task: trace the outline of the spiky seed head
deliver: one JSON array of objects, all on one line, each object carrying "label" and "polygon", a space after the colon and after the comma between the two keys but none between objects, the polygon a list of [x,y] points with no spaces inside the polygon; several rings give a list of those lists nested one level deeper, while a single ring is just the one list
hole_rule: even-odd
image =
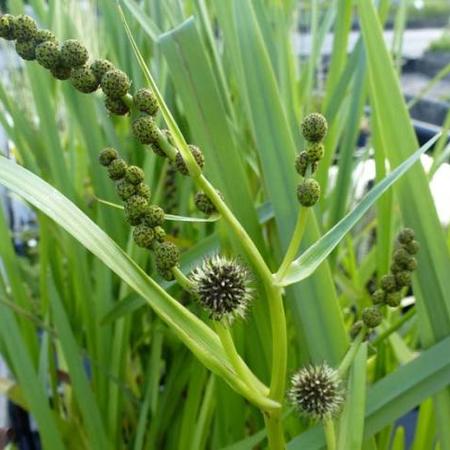
[{"label": "spiky seed head", "polygon": [[150,227],[145,224],[141,223],[134,228],[133,233],[133,238],[136,244],[140,247],[147,248],[151,248],[152,244],[154,240],[154,230]]},{"label": "spiky seed head", "polygon": [[70,79],[72,74],[72,69],[65,66],[59,63],[56,66],[50,69],[51,73],[54,77],[55,78],[62,81]]},{"label": "spiky seed head", "polygon": [[381,322],[383,317],[381,312],[378,306],[370,306],[372,307],[367,307],[363,309],[362,315],[362,319],[365,325],[370,328],[374,328],[378,326]]},{"label": "spiky seed head", "polygon": [[167,271],[178,265],[180,254],[178,247],[171,242],[167,241],[165,242],[159,243],[155,247],[155,255],[157,268],[162,271]]},{"label": "spiky seed head", "polygon": [[15,45],[15,48],[18,55],[25,60],[30,61],[34,60],[36,59],[36,55],[35,50],[36,50],[36,46],[33,40],[28,40],[24,41],[17,41]]},{"label": "spiky seed head", "polygon": [[51,41],[56,42],[56,37],[54,33],[49,30],[45,29],[39,29],[36,33],[34,37],[34,41],[36,45],[38,45],[42,43],[47,41]]},{"label": "spiky seed head", "polygon": [[158,110],[158,103],[155,95],[150,89],[142,88],[135,93],[133,97],[134,103],[136,107],[139,111],[144,112],[150,115],[155,115]]},{"label": "spiky seed head", "polygon": [[139,183],[136,187],[136,194],[147,199],[148,200],[150,200],[151,196],[151,190],[149,186],[147,184],[143,183]]},{"label": "spiky seed head", "polygon": [[408,263],[411,258],[411,256],[406,249],[402,246],[398,248],[394,251],[393,258],[394,263],[395,263],[402,267],[407,267]]},{"label": "spiky seed head", "polygon": [[411,255],[413,255],[417,254],[420,248],[420,247],[419,243],[415,240],[414,239],[409,242],[405,244],[404,245],[405,250]]},{"label": "spiky seed head", "polygon": [[166,233],[164,229],[160,226],[156,226],[155,228],[154,226],[155,240],[158,242],[162,242],[164,241],[166,237]]},{"label": "spiky seed head", "polygon": [[307,141],[314,142],[318,142],[322,140],[326,135],[328,128],[327,122],[324,116],[319,113],[311,113],[306,116],[302,122],[301,125],[302,134]]},{"label": "spiky seed head", "polygon": [[372,300],[375,305],[382,304],[385,302],[386,293],[383,288],[378,288],[380,289],[375,290],[372,295]]},{"label": "spiky seed head", "polygon": [[125,175],[127,166],[127,163],[122,159],[119,158],[114,160],[109,164],[108,169],[108,173],[110,178],[114,180],[118,180],[122,179]]},{"label": "spiky seed head", "polygon": [[126,95],[130,86],[130,81],[126,73],[118,69],[113,69],[106,72],[103,76],[101,80],[101,86],[104,93],[108,96],[112,98],[120,98]]},{"label": "spiky seed head", "polygon": [[146,210],[144,216],[144,220],[147,225],[151,227],[161,226],[164,222],[165,218],[165,214],[163,209],[157,205],[150,205]]},{"label": "spiky seed head", "polygon": [[89,56],[88,52],[81,42],[75,39],[71,39],[64,41],[61,45],[61,58],[63,65],[68,67],[75,68],[85,65],[88,60]]},{"label": "spiky seed head", "polygon": [[105,96],[105,106],[108,111],[113,114],[121,116],[125,115],[129,112],[129,108],[127,104],[120,98],[115,99],[107,96]]},{"label": "spiky seed head", "polygon": [[71,84],[79,91],[83,93],[91,93],[97,90],[99,86],[95,76],[89,66],[83,66],[72,69],[71,78]]},{"label": "spiky seed head", "polygon": [[128,167],[125,175],[125,179],[130,183],[137,185],[144,181],[144,173],[142,169],[140,167],[132,165]]},{"label": "spiky seed head", "polygon": [[337,371],[331,368],[326,363],[316,366],[311,366],[300,369],[292,378],[291,383],[291,388],[289,392],[289,397],[293,405],[300,414],[311,419],[321,421],[335,416],[339,413],[344,400],[343,393],[342,384]]},{"label": "spiky seed head", "polygon": [[111,162],[118,158],[119,156],[117,150],[111,147],[106,147],[100,152],[99,157],[99,161],[102,166],[109,166]]},{"label": "spiky seed head", "polygon": [[250,280],[249,271],[243,266],[236,261],[216,255],[205,259],[202,264],[193,271],[190,277],[194,285],[195,294],[203,308],[208,312],[211,319],[216,320],[220,320],[224,319],[230,323],[237,317],[244,317],[245,313],[252,298],[252,291],[249,286]]},{"label": "spiky seed head", "polygon": [[91,63],[90,67],[96,78],[99,84],[101,83],[102,79],[106,72],[107,72],[114,69],[114,65],[109,61],[105,59],[96,59]]},{"label": "spiky seed head", "polygon": [[51,70],[62,64],[60,63],[60,51],[58,43],[53,41],[46,41],[36,46],[35,54],[37,62],[42,66],[47,69]]},{"label": "spiky seed head", "polygon": [[310,207],[316,204],[320,198],[320,185],[317,181],[312,178],[308,178],[298,185],[297,189],[297,193],[298,201],[305,207]]},{"label": "spiky seed head", "polygon": [[32,40],[35,36],[37,32],[38,28],[36,23],[34,19],[27,15],[20,15],[15,18],[15,38],[20,41]]},{"label": "spiky seed head", "polygon": [[314,163],[319,161],[324,157],[325,151],[324,145],[320,142],[308,142],[306,149],[307,156],[309,162]]},{"label": "spiky seed head", "polygon": [[210,215],[218,212],[215,206],[209,198],[204,192],[198,192],[195,194],[194,201],[195,205],[198,210],[209,216]]},{"label": "spiky seed head", "polygon": [[397,291],[393,292],[387,293],[385,301],[386,305],[390,306],[391,307],[397,307],[400,305],[402,297],[400,291]]},{"label": "spiky seed head", "polygon": [[297,173],[303,177],[306,175],[306,171],[309,163],[308,156],[306,151],[301,151],[297,156],[295,162],[295,166]]},{"label": "spiky seed head", "polygon": [[396,283],[399,289],[400,288],[405,287],[409,287],[411,284],[411,273],[408,271],[402,271],[395,274]]},{"label": "spiky seed head", "polygon": [[133,195],[127,199],[124,210],[125,210],[127,216],[133,219],[142,219],[147,208],[148,208],[148,204],[147,200],[143,197],[137,195]]},{"label": "spiky seed head", "polygon": [[413,229],[409,228],[405,228],[401,230],[398,235],[398,241],[402,244],[406,244],[412,241],[415,237],[415,233]]},{"label": "spiky seed head", "polygon": [[119,180],[117,184],[116,185],[116,191],[119,197],[124,201],[136,194],[137,194],[135,185],[130,183],[124,178],[120,180]]},{"label": "spiky seed head", "polygon": [[15,23],[16,19],[14,15],[9,14],[5,14],[0,17],[0,37],[5,39],[8,40],[14,40],[16,37],[15,32],[16,28]]},{"label": "spiky seed head", "polygon": [[416,270],[417,266],[417,261],[415,257],[411,256],[405,268],[411,272],[415,270]]},{"label": "spiky seed head", "polygon": [[397,290],[397,286],[395,278],[396,277],[392,274],[386,274],[381,277],[380,282],[381,287],[385,292],[389,293],[394,292]]},{"label": "spiky seed head", "polygon": [[[178,151],[176,155],[175,161],[175,165],[177,169],[182,175],[186,176],[190,175],[189,174],[188,168],[184,160],[180,151]],[[205,163],[204,156],[200,149],[196,146],[192,145],[189,145],[189,150],[190,148],[191,153],[198,165],[202,169]]]},{"label": "spiky seed head", "polygon": [[151,144],[158,141],[158,128],[154,120],[151,116],[146,115],[140,117],[133,122],[132,127],[133,133],[137,140],[142,144]]}]

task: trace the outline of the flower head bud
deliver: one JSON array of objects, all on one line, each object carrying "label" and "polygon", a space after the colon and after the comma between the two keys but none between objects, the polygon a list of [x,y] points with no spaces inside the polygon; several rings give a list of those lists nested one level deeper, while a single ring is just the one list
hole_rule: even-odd
[{"label": "flower head bud", "polygon": [[[158,141],[156,141],[151,144],[151,148],[152,150],[155,154],[164,158],[168,156],[166,154],[164,151],[161,147]],[[175,148],[175,143],[171,134],[170,130],[166,129],[162,129],[161,132],[166,138],[170,145],[174,146]]]},{"label": "flower head bud", "polygon": [[125,201],[126,200],[132,196],[137,194],[135,185],[129,182],[124,178],[121,178],[116,185],[116,191],[120,198]]},{"label": "flower head bud", "polygon": [[107,96],[105,98],[105,106],[108,111],[113,114],[121,116],[125,115],[129,112],[129,108],[127,104],[120,98],[115,99]]},{"label": "flower head bud", "polygon": [[142,144],[151,144],[158,141],[158,128],[152,116],[145,115],[140,117],[133,122],[132,127],[133,133],[137,140]]},{"label": "flower head bud", "polygon": [[[208,216],[217,213],[217,210],[215,206],[209,198],[204,192],[198,192],[195,194],[194,201],[195,205],[198,210],[202,212]],[[221,195],[220,192],[219,195]]]},{"label": "flower head bud", "polygon": [[35,36],[38,30],[37,25],[34,19],[27,15],[20,15],[15,18],[15,38],[20,41],[32,40]]},{"label": "flower head bud", "polygon": [[97,90],[99,85],[94,74],[89,66],[84,66],[80,67],[77,67],[72,70],[71,77],[71,84],[79,91],[83,93],[91,93]]},{"label": "flower head bud", "polygon": [[322,140],[326,135],[328,128],[327,122],[324,116],[318,113],[311,113],[305,117],[301,125],[302,134],[307,141],[314,142],[318,142]]},{"label": "flower head bud", "polygon": [[35,52],[36,46],[33,40],[28,40],[24,41],[17,41],[15,45],[15,48],[18,55],[25,60],[31,61],[36,59],[36,54]]},{"label": "flower head bud", "polygon": [[136,107],[139,111],[144,112],[150,115],[155,115],[158,110],[158,103],[155,95],[150,89],[142,88],[135,92],[133,97],[134,103]]},{"label": "flower head bud", "polygon": [[162,242],[164,241],[166,237],[166,233],[164,229],[160,226],[155,226],[157,227],[154,227],[155,240],[158,242]]},{"label": "flower head bud", "polygon": [[395,274],[395,278],[396,282],[398,288],[407,287],[411,286],[411,273],[408,271],[402,271]]},{"label": "flower head bud", "polygon": [[325,149],[323,144],[320,142],[308,142],[306,149],[306,150],[308,161],[312,163],[320,161],[323,157],[325,153]]},{"label": "flower head bud", "polygon": [[150,200],[151,196],[151,190],[149,186],[147,184],[143,183],[139,183],[136,187],[136,194],[147,199],[148,200]]},{"label": "flower head bud", "polygon": [[[175,161],[175,165],[177,169],[182,175],[187,176],[189,175],[189,171],[185,161],[184,160],[180,151],[178,151],[176,155]],[[201,169],[203,168],[205,163],[204,156],[200,149],[196,146],[190,144],[189,146],[190,151],[196,162]]]},{"label": "flower head bud", "polygon": [[102,79],[106,72],[107,72],[114,69],[114,65],[109,61],[105,59],[96,59],[91,63],[90,67],[96,78],[99,84],[101,83]]},{"label": "flower head bud", "polygon": [[382,288],[375,290],[372,295],[372,300],[375,305],[382,304],[385,302],[386,292]]},{"label": "flower head bud", "polygon": [[315,420],[324,420],[336,416],[340,411],[343,401],[343,391],[341,385],[341,381],[337,372],[325,363],[321,364],[323,365],[306,367],[301,369],[292,377],[289,395],[291,401],[300,414]]},{"label": "flower head bud", "polygon": [[101,80],[101,86],[103,91],[108,97],[115,98],[120,98],[126,95],[131,84],[127,74],[122,71],[118,69],[113,69],[106,72],[103,76]]},{"label": "flower head bud", "polygon": [[104,167],[109,166],[111,162],[119,157],[118,151],[111,147],[107,147],[100,152],[99,157],[99,161],[101,165],[106,166]]},{"label": "flower head bud", "polygon": [[383,316],[378,306],[372,306],[370,307],[364,308],[362,314],[362,319],[365,325],[370,328],[374,328],[378,326],[382,321]]},{"label": "flower head bud", "polygon": [[297,190],[297,196],[300,203],[302,205],[305,207],[310,207],[316,204],[320,197],[320,184],[315,180],[311,178],[308,178],[298,185]]},{"label": "flower head bud", "polygon": [[364,325],[364,322],[361,320],[357,320],[352,326],[350,330],[350,335],[351,339],[355,339],[362,329]]},{"label": "flower head bud", "polygon": [[34,41],[36,45],[38,45],[42,43],[47,41],[51,41],[56,42],[57,40],[55,34],[49,30],[45,29],[39,29],[36,33],[34,37]]},{"label": "flower head bud", "polygon": [[402,244],[406,244],[412,241],[415,237],[415,233],[413,229],[409,228],[405,228],[401,230],[398,235],[398,241]]},{"label": "flower head bud", "polygon": [[171,269],[167,270],[162,269],[157,267],[159,275],[165,280],[167,281],[171,281],[175,279],[175,278]]},{"label": "flower head bud", "polygon": [[58,43],[53,41],[44,41],[44,42],[36,46],[35,54],[37,62],[42,66],[47,69],[53,69],[61,64],[60,61],[60,51]]},{"label": "flower head bud", "polygon": [[412,271],[416,270],[417,266],[417,261],[415,257],[411,256],[405,268],[408,270],[412,272]]},{"label": "flower head bud", "polygon": [[396,292],[391,292],[386,295],[385,303],[389,306],[392,307],[397,307],[400,305],[402,297],[400,291],[394,291]]},{"label": "flower head bud", "polygon": [[128,167],[125,175],[125,179],[130,183],[134,185],[137,185],[141,183],[144,179],[144,173],[142,169],[140,167],[131,165],[133,166]]},{"label": "flower head bud", "polygon": [[309,161],[308,156],[306,151],[301,151],[297,156],[295,162],[295,166],[297,173],[303,177],[305,176]]},{"label": "flower head bud", "polygon": [[140,247],[146,248],[150,248],[153,242],[154,238],[154,230],[150,227],[145,224],[141,223],[134,228],[133,233],[133,238],[136,244]]},{"label": "flower head bud", "polygon": [[127,199],[124,210],[125,210],[127,216],[132,220],[137,219],[142,219],[148,207],[148,203],[146,199],[142,197],[137,195],[133,195]]},{"label": "flower head bud", "polygon": [[397,290],[397,286],[395,278],[395,276],[391,274],[387,274],[382,276],[380,280],[380,284],[383,290],[388,293],[394,292]]},{"label": "flower head bud", "polygon": [[420,247],[418,242],[415,240],[411,240],[411,241],[405,244],[404,245],[405,250],[411,255],[414,255],[418,253]]},{"label": "flower head bud", "polygon": [[194,291],[200,303],[213,320],[220,320],[225,319],[230,323],[235,317],[243,317],[252,298],[252,292],[249,287],[250,279],[248,270],[235,261],[218,256],[206,258],[201,265],[194,270],[191,275],[191,279],[194,284]]},{"label": "flower head bud", "polygon": [[61,45],[61,59],[63,64],[67,67],[76,68],[85,65],[89,57],[87,49],[83,46],[81,42],[75,39],[71,39],[64,41]]},{"label": "flower head bud", "polygon": [[127,164],[123,159],[118,158],[114,160],[109,164],[108,169],[108,173],[110,178],[114,180],[118,180],[124,177],[126,172]]},{"label": "flower head bud", "polygon": [[161,226],[164,222],[165,218],[165,214],[163,209],[160,207],[156,205],[151,205],[146,208],[146,210],[144,216],[144,220],[147,225],[151,227]]},{"label": "flower head bud", "polygon": [[393,262],[402,267],[407,267],[408,264],[411,258],[411,256],[403,246],[401,247],[400,247],[396,250],[395,251],[393,255]]},{"label": "flower head bud", "polygon": [[178,264],[180,255],[178,247],[171,242],[167,241],[158,244],[155,248],[155,252],[156,264],[158,269],[164,271],[170,270]]},{"label": "flower head bud", "polygon": [[59,63],[58,62],[56,66],[51,68],[50,70],[52,75],[57,79],[62,81],[70,79],[72,74],[72,69],[65,66]]},{"label": "flower head bud", "polygon": [[5,14],[0,17],[0,37],[1,37],[7,40],[14,40],[16,37],[15,33],[16,29],[15,23],[16,19],[13,15],[9,14]]}]

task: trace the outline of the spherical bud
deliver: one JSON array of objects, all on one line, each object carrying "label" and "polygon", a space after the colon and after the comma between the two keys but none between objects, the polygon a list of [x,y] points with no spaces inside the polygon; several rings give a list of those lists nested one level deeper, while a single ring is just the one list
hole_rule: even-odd
[{"label": "spherical bud", "polygon": [[125,210],[127,216],[132,219],[142,219],[148,207],[148,203],[146,199],[137,195],[133,195],[127,199],[124,210]]},{"label": "spherical bud", "polygon": [[388,306],[393,307],[397,307],[400,305],[402,297],[400,291],[396,291],[396,292],[387,293],[385,302]]},{"label": "spherical bud", "polygon": [[402,271],[395,274],[396,283],[398,288],[407,287],[411,286],[411,273],[408,271]]},{"label": "spherical bud", "polygon": [[401,247],[400,247],[394,252],[393,257],[393,262],[402,267],[406,267],[407,266],[410,259],[411,259],[411,255],[407,252],[403,246]]},{"label": "spherical bud", "polygon": [[56,66],[51,68],[50,70],[52,74],[56,79],[64,81],[70,79],[72,74],[72,69],[65,66],[59,63],[58,62]]},{"label": "spherical bud", "polygon": [[0,37],[1,37],[7,40],[13,40],[16,38],[15,33],[16,28],[15,23],[16,19],[13,15],[9,14],[5,14],[0,17]]},{"label": "spherical bud", "polygon": [[324,145],[322,143],[318,142],[308,142],[306,149],[306,150],[308,161],[312,163],[317,162],[323,158],[325,151]]},{"label": "spherical bud", "polygon": [[382,304],[385,302],[386,292],[382,288],[375,290],[372,295],[372,300],[375,305]]},{"label": "spherical bud", "polygon": [[105,106],[108,111],[113,114],[121,116],[125,115],[129,112],[129,108],[127,104],[120,98],[114,99],[107,96],[105,98]]},{"label": "spherical bud", "polygon": [[209,198],[204,192],[198,192],[195,194],[194,201],[195,205],[198,210],[209,216],[210,215],[217,213],[217,210],[215,206]]},{"label": "spherical bud", "polygon": [[60,65],[60,51],[59,47],[57,43],[53,41],[46,41],[36,46],[35,54],[37,62],[42,66],[47,69],[52,69]]},{"label": "spherical bud", "polygon": [[132,127],[133,133],[137,140],[142,144],[150,144],[158,141],[158,128],[155,122],[151,116],[141,116],[133,122]]},{"label": "spherical bud", "polygon": [[163,270],[164,271],[169,270],[177,265],[179,261],[180,254],[179,250],[177,246],[171,242],[166,241],[158,244],[155,248],[155,252],[156,264],[159,270]]},{"label": "spherical bud", "polygon": [[100,152],[99,157],[99,161],[101,165],[105,166],[109,166],[109,164],[113,161],[119,157],[118,151],[111,147],[107,147]]},{"label": "spherical bud", "polygon": [[380,310],[377,306],[371,306],[373,307],[368,307],[363,309],[362,315],[362,319],[365,325],[370,328],[374,328],[378,326],[382,321],[383,316]]},{"label": "spherical bud", "polygon": [[42,43],[47,41],[51,41],[56,42],[56,37],[54,33],[49,30],[45,29],[39,29],[36,33],[34,37],[34,41],[36,45],[38,45]]},{"label": "spherical bud", "polygon": [[406,244],[412,241],[415,237],[415,233],[413,229],[409,228],[405,228],[401,230],[398,235],[398,241],[402,244]]},{"label": "spherical bud", "polygon": [[130,183],[136,185],[140,184],[144,179],[144,173],[142,169],[140,167],[131,165],[133,166],[128,167],[125,175],[125,179]]},{"label": "spherical bud", "polygon": [[114,160],[109,164],[108,169],[108,173],[110,178],[114,180],[118,180],[124,177],[126,172],[127,164],[123,159],[118,158]]},{"label": "spherical bud", "polygon": [[116,191],[118,195],[121,199],[125,201],[126,200],[137,193],[136,190],[136,186],[130,183],[124,179],[120,179],[122,180],[119,180],[116,186]]},{"label": "spherical bud", "polygon": [[157,227],[154,227],[155,240],[158,242],[162,242],[164,241],[166,237],[166,233],[164,229],[160,226],[155,226]]},{"label": "spherical bud", "polygon": [[388,293],[394,292],[397,290],[397,286],[395,278],[395,276],[391,274],[387,274],[382,276],[380,280],[380,284],[383,290]]},{"label": "spherical bud", "polygon": [[297,155],[295,162],[295,166],[297,173],[303,177],[305,176],[309,161],[308,158],[306,151],[302,151],[301,153]]},{"label": "spherical bud", "polygon": [[[201,169],[204,167],[205,160],[202,152],[198,147],[193,145],[189,145],[190,151],[196,162]],[[177,169],[181,174],[185,176],[189,175],[188,168],[182,156],[181,152],[178,151],[176,155],[175,161],[175,165]]]},{"label": "spherical bud", "polygon": [[151,197],[151,191],[150,187],[146,184],[145,183],[141,183],[136,186],[136,194],[147,199],[148,201]]},{"label": "spherical bud", "polygon": [[310,207],[316,204],[320,197],[320,186],[318,182],[312,178],[308,178],[298,185],[297,189],[297,193],[298,201],[305,207]]},{"label": "spherical bud", "polygon": [[165,280],[168,281],[173,281],[175,278],[173,274],[172,270],[164,270],[160,268],[157,268],[158,270],[159,275]]},{"label": "spherical bud", "polygon": [[206,258],[201,265],[194,270],[191,275],[191,279],[194,284],[194,291],[202,307],[208,312],[210,317],[214,320],[220,320],[224,319],[231,323],[234,318],[244,316],[252,297],[252,291],[249,287],[250,279],[248,270],[235,261],[218,256]]},{"label": "spherical bud", "polygon": [[416,270],[417,266],[417,261],[415,257],[411,256],[405,268],[411,272],[415,270]]},{"label": "spherical bud", "polygon": [[302,134],[307,141],[314,142],[318,142],[322,140],[325,136],[327,132],[328,128],[327,122],[324,116],[318,113],[311,113],[305,117],[301,125]]},{"label": "spherical bud", "polygon": [[36,54],[35,52],[36,48],[35,43],[31,40],[27,40],[25,41],[17,41],[15,45],[15,48],[18,55],[25,60],[31,61],[36,59]]},{"label": "spherical bud", "polygon": [[136,244],[140,247],[146,248],[150,248],[153,242],[154,238],[154,232],[152,228],[144,224],[139,224],[134,228],[133,233],[133,238]]},{"label": "spherical bud", "polygon": [[401,265],[394,261],[391,265],[390,268],[391,273],[395,274],[404,270],[406,269]]},{"label": "spherical bud", "polygon": [[38,29],[35,20],[29,16],[25,15],[20,15],[15,18],[15,38],[20,41],[31,40],[35,37]]},{"label": "spherical bud", "polygon": [[158,103],[155,95],[150,89],[142,88],[134,93],[133,99],[135,106],[139,111],[144,112],[150,115],[155,115],[158,110]]},{"label": "spherical bud", "polygon": [[344,400],[343,395],[342,384],[337,371],[331,368],[325,363],[318,366],[311,366],[301,369],[292,377],[291,384],[291,388],[289,392],[289,397],[293,405],[301,415],[316,420],[325,420],[334,417],[339,413]]},{"label": "spherical bud", "polygon": [[415,240],[411,240],[411,241],[405,244],[404,245],[405,250],[411,255],[414,255],[418,253],[420,247],[418,242]]},{"label": "spherical bud", "polygon": [[101,80],[101,86],[105,95],[106,95],[112,98],[120,98],[126,95],[130,86],[130,81],[126,73],[117,69],[113,69],[106,72],[103,76]]},{"label": "spherical bud", "polygon": [[79,67],[85,65],[89,57],[87,49],[81,44],[81,42],[75,39],[70,39],[63,42],[61,46],[61,58],[63,65],[73,68]]},{"label": "spherical bud", "polygon": [[144,215],[144,220],[148,226],[153,227],[159,226],[163,224],[165,219],[165,215],[164,210],[160,207],[156,205],[151,205],[147,207],[147,208]]},{"label": "spherical bud", "polygon": [[96,59],[91,63],[90,67],[96,78],[99,84],[101,83],[103,77],[106,73],[107,72],[114,69],[114,65],[109,61],[105,59]]},{"label": "spherical bud", "polygon": [[72,69],[71,80],[71,84],[79,91],[83,93],[92,93],[98,89],[98,83],[94,74],[88,66],[84,66]]},{"label": "spherical bud", "polygon": [[[153,152],[157,155],[165,158],[167,156],[163,149],[161,147],[158,141],[156,141],[151,144],[151,148]],[[175,143],[173,139],[173,137],[169,129],[162,129],[161,132],[165,137],[169,144],[175,147]]]}]

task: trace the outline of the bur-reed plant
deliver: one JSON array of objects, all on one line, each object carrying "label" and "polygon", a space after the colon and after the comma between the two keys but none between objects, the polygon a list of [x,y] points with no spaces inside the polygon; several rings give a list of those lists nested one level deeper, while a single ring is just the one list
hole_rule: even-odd
[{"label": "bur-reed plant", "polygon": [[[412,134],[409,118],[385,48],[376,11],[370,1],[358,1],[363,38],[349,57],[338,47],[348,40],[350,6],[339,1],[325,14],[311,59],[302,68],[300,82],[296,82],[288,32],[295,4],[239,2],[185,2],[198,16],[198,25],[190,20],[162,35],[161,28],[180,20],[181,9],[173,16],[157,2],[142,5],[130,0],[123,2],[131,16],[114,7],[100,10],[108,32],[109,52],[94,60],[83,41],[69,37],[61,41],[27,15],[5,15],[0,18],[0,36],[16,43],[17,54],[37,67],[27,68],[39,121],[26,120],[2,87],[0,100],[14,122],[2,121],[15,145],[17,157],[31,172],[3,158],[0,165],[0,181],[41,211],[38,307],[33,311],[9,241],[1,244],[7,272],[1,306],[2,352],[18,382],[7,393],[35,416],[44,448],[171,448],[187,449],[216,448],[388,448],[392,432],[400,449],[402,428],[393,428],[394,421],[414,406],[422,404],[415,446],[438,439],[440,448],[447,449],[448,371],[449,298],[444,273],[449,257],[423,172],[416,162],[438,137],[419,149]],[[354,206],[349,203],[352,154],[368,90],[372,110],[371,121],[377,168],[377,184]],[[320,115],[311,95],[321,36],[331,23],[336,13],[335,46]],[[415,307],[402,315],[400,305],[412,283],[422,328],[415,323]],[[338,182],[329,194],[327,175],[339,142]],[[58,93],[50,104],[41,86],[62,92],[67,111],[60,111]],[[38,1],[33,5],[42,22],[49,24],[52,10]],[[367,254],[356,255],[374,229],[378,238]],[[223,56],[212,32],[216,19],[225,45]],[[437,429],[426,425],[434,422],[427,399],[434,394]],[[311,18],[313,31],[318,29],[318,3],[313,3]],[[148,37],[154,64],[163,55],[166,61],[148,69]],[[147,34],[130,31],[129,20],[137,20]],[[367,225],[350,236],[349,232],[363,216]],[[377,221],[365,215],[375,203],[378,209]],[[48,216],[83,245],[56,229]],[[177,189],[164,192],[168,176]],[[396,207],[401,209],[402,220],[391,220]],[[166,213],[166,204],[176,205],[175,215]],[[345,95],[349,83],[357,95]],[[179,346],[181,340],[197,359]],[[34,140],[39,132],[46,133],[42,141]],[[395,182],[398,201],[390,193]],[[138,63],[129,61],[130,48]],[[157,67],[158,84],[151,73]],[[71,24],[69,15],[60,25]]]}]

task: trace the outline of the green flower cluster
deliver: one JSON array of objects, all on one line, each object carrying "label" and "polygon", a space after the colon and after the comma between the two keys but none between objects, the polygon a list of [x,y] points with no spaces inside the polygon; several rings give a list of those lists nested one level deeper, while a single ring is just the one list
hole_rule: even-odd
[{"label": "green flower cluster", "polygon": [[144,183],[144,173],[141,168],[127,164],[124,160],[120,158],[118,153],[114,148],[107,147],[99,155],[99,163],[106,167],[110,178],[115,181],[116,191],[118,195],[124,202],[125,217],[128,223],[133,226],[133,239],[138,246],[154,251],[158,272],[167,280],[173,279],[172,268],[178,265],[179,258],[179,250],[175,244],[166,240],[166,234],[163,225],[165,218],[165,212],[160,206],[150,204],[151,192],[149,186]]},{"label": "green flower cluster", "polygon": [[382,307],[386,305],[394,308],[399,306],[404,295],[411,284],[411,275],[418,265],[415,256],[419,249],[419,245],[415,238],[415,234],[413,230],[409,228],[403,228],[397,236],[396,248],[393,254],[390,269],[390,273],[383,275],[380,280],[380,287],[373,292],[372,297],[373,305],[362,310],[362,322],[369,328],[374,328],[380,324],[383,318]]},{"label": "green flower cluster", "polygon": [[325,117],[318,113],[311,113],[305,117],[301,125],[301,131],[306,141],[306,150],[300,152],[296,159],[295,164],[296,170],[298,174],[305,178],[297,187],[297,196],[300,204],[306,207],[310,207],[316,204],[320,197],[320,186],[318,182],[309,176],[316,172],[318,165],[324,154],[324,146],[322,142],[327,132],[328,126]]}]

